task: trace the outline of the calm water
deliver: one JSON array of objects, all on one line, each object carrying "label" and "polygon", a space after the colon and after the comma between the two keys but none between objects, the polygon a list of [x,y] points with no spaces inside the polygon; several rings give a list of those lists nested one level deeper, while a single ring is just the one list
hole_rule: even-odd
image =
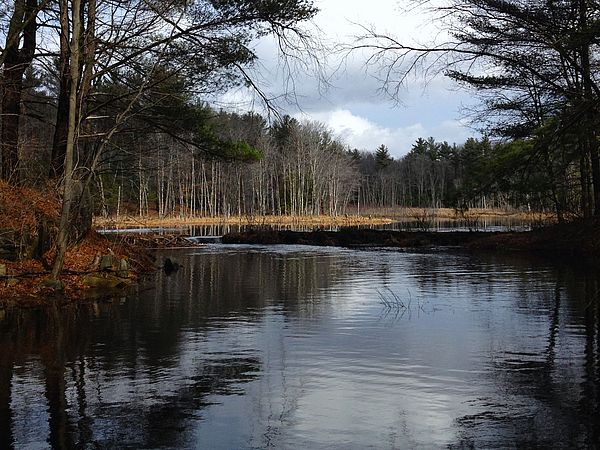
[{"label": "calm water", "polygon": [[279,448],[302,449],[339,448],[593,448],[600,443],[600,341],[599,266],[519,258],[471,256],[442,253],[415,254],[392,251],[355,251],[330,248],[213,246],[159,254],[159,261],[169,255],[185,266],[169,277],[161,273],[135,295],[53,309],[0,311],[0,448],[116,448]]}]

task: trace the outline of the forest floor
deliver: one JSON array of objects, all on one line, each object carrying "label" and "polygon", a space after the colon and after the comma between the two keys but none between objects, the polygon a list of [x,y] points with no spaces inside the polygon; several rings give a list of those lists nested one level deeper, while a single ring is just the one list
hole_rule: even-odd
[{"label": "forest floor", "polygon": [[60,279],[63,287],[57,290],[50,282],[50,275],[55,253],[53,248],[38,258],[30,258],[18,261],[0,259],[5,275],[0,275],[0,308],[10,304],[17,304],[21,306],[35,306],[52,302],[68,302],[102,294],[104,288],[91,286],[86,281],[87,276],[96,275],[110,281],[117,279],[112,270],[100,270],[98,266],[99,257],[109,255],[117,260],[127,260],[127,270],[118,279],[119,289],[134,286],[141,276],[155,269],[155,264],[149,253],[141,252],[139,248],[122,243],[112,241],[94,231],[92,231],[79,242],[69,247],[65,255],[64,267]]},{"label": "forest floor", "polygon": [[[0,309],[7,304],[30,306],[51,301],[71,301],[79,298],[93,289],[89,284],[90,276],[104,277],[104,280],[117,277],[117,270],[99,270],[101,256],[108,256],[114,264],[126,260],[126,269],[118,272],[123,286],[133,284],[142,273],[154,269],[154,263],[149,253],[139,251],[138,247],[110,240],[95,231],[91,231],[78,241],[69,247],[65,256],[63,273],[61,275],[62,289],[56,289],[57,285],[51,282],[50,274],[56,252],[52,236],[56,234],[59,212],[59,202],[50,187],[43,192],[29,188],[12,186],[0,181]],[[45,224],[43,234],[47,234],[48,243],[46,247],[40,248],[41,228],[40,224]]]}]

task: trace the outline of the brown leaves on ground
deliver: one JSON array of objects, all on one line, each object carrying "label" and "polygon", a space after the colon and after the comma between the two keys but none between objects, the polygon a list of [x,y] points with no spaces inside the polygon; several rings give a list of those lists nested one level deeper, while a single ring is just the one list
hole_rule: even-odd
[{"label": "brown leaves on ground", "polygon": [[[82,239],[70,246],[66,252],[61,280],[65,287],[64,294],[55,295],[50,288],[43,287],[43,282],[49,279],[56,252],[55,248],[50,249],[37,260],[9,261],[0,259],[0,263],[6,267],[7,276],[0,277],[0,305],[16,301],[20,304],[39,304],[50,298],[73,299],[80,298],[88,288],[82,284],[83,275],[98,270],[94,265],[98,256],[111,255],[127,261],[130,269],[130,278],[137,278],[140,273],[147,272],[155,269],[154,262],[144,247],[181,246],[189,244],[180,237],[176,237],[173,242],[166,242],[161,238],[146,242],[145,238],[136,242],[113,241],[92,230]],[[55,189],[50,185],[41,191],[28,187],[14,186],[0,180],[0,229],[15,230],[20,235],[26,230],[32,235],[37,235],[40,222],[49,222],[54,231],[60,217],[60,201]]]},{"label": "brown leaves on ground", "polygon": [[[44,287],[43,282],[50,278],[50,272],[56,252],[54,248],[48,251],[38,260],[34,259],[16,261],[0,260],[0,264],[6,268],[6,276],[0,276],[0,305],[16,301],[20,304],[39,304],[50,298],[59,298],[63,300],[71,300],[81,297],[85,288],[82,283],[83,275],[98,269],[94,266],[98,256],[111,255],[127,260],[129,264],[131,277],[135,278],[140,273],[154,269],[153,262],[147,253],[131,245],[112,241],[92,230],[82,239],[70,246],[65,255],[64,268],[61,278],[65,288],[63,294],[57,295],[49,287]],[[15,230],[20,233],[27,229],[30,233],[36,233],[41,222],[58,222],[60,215],[60,201],[51,186],[42,191],[33,188],[13,186],[0,180],[0,229]]]},{"label": "brown leaves on ground", "polygon": [[140,273],[154,270],[154,263],[150,255],[133,246],[112,241],[92,230],[79,242],[69,247],[66,253],[63,274],[60,276],[65,288],[63,293],[57,294],[49,288],[43,286],[43,281],[50,279],[50,272],[55,254],[54,250],[49,251],[39,260],[10,261],[0,260],[0,264],[6,265],[7,277],[0,278],[0,305],[17,302],[21,305],[36,305],[44,303],[49,299],[66,300],[74,300],[83,297],[87,288],[82,282],[84,275],[98,269],[93,265],[98,255],[112,255],[128,261],[131,270],[130,277],[136,279]]},{"label": "brown leaves on ground", "polygon": [[54,192],[50,188],[40,191],[32,188],[12,186],[4,181],[0,181],[0,228],[19,229],[27,228],[31,231],[36,229],[40,219],[44,218],[52,220],[58,220],[59,216],[59,202]]},{"label": "brown leaves on ground", "polygon": [[92,270],[93,261],[97,255],[113,255],[121,259],[129,260],[140,251],[136,249],[110,240],[104,236],[94,231],[90,231],[80,242],[68,248],[66,253],[64,266],[65,270],[77,272],[84,272]]}]

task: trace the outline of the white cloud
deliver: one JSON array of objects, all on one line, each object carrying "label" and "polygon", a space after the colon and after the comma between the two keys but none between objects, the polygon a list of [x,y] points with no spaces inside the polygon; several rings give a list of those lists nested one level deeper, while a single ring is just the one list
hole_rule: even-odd
[{"label": "white cloud", "polygon": [[[458,91],[451,81],[440,74],[424,83],[423,77],[411,77],[400,93],[402,105],[392,110],[392,102],[380,91],[381,81],[372,76],[376,70],[373,66],[366,70],[363,55],[356,54],[345,62],[338,72],[330,73],[332,87],[324,92],[315,78],[298,72],[293,78],[288,77],[282,67],[274,40],[266,38],[257,43],[256,50],[261,64],[254,73],[260,85],[268,95],[276,97],[291,87],[297,95],[297,105],[278,101],[278,106],[286,113],[323,122],[332,129],[351,147],[372,151],[382,144],[387,145],[393,155],[397,157],[407,153],[417,138],[433,136],[436,140],[460,143],[474,133],[459,121],[461,104],[473,103],[466,91]],[[402,9],[403,2],[396,0],[379,0],[372,2],[361,0],[315,0],[315,5],[321,9],[315,20],[315,25],[321,30],[323,39],[332,43],[351,42],[354,37],[362,32],[358,24],[375,27],[378,31],[395,36],[406,42],[431,41],[437,37],[443,39],[436,24],[426,14]],[[249,90],[240,89],[220,98],[224,103],[235,104],[238,110],[256,109],[262,112],[260,99]],[[333,67],[340,63],[340,55],[330,54],[328,64]]]},{"label": "white cloud", "polygon": [[331,111],[308,114],[297,114],[298,118],[313,120],[324,123],[341,139],[352,148],[357,148],[361,150],[374,151],[381,143],[388,147],[391,155],[397,158],[407,153],[417,139],[421,137],[425,138],[432,136],[438,141],[444,141],[462,143],[473,134],[458,121],[446,120],[432,126],[425,126],[419,122],[396,127],[384,127],[364,117],[359,116],[346,109],[336,109]]},{"label": "white cloud", "polygon": [[342,38],[350,37],[360,33],[360,28],[355,25],[360,24],[366,27],[375,27],[381,32],[401,37],[415,40],[425,38],[430,39],[436,36],[440,28],[431,20],[432,18],[425,8],[414,9],[414,5],[401,6],[403,2],[396,0],[379,0],[370,2],[362,0],[316,0],[315,4],[320,10],[315,20],[316,24],[321,27],[327,35]]}]

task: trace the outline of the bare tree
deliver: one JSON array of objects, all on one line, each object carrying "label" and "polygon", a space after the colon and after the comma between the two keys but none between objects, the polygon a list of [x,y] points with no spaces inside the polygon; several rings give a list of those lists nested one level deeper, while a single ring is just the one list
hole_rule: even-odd
[{"label": "bare tree", "polygon": [[57,254],[54,261],[51,276],[53,280],[57,280],[63,267],[64,257],[68,245],[72,204],[74,199],[73,180],[73,170],[77,128],[76,117],[78,96],[77,91],[80,69],[80,47],[79,43],[81,34],[81,4],[82,0],[72,0],[72,35],[70,45],[70,62],[69,66],[70,72],[70,80],[69,84],[70,88],[68,112],[69,118],[64,163],[63,198],[57,242]]}]

